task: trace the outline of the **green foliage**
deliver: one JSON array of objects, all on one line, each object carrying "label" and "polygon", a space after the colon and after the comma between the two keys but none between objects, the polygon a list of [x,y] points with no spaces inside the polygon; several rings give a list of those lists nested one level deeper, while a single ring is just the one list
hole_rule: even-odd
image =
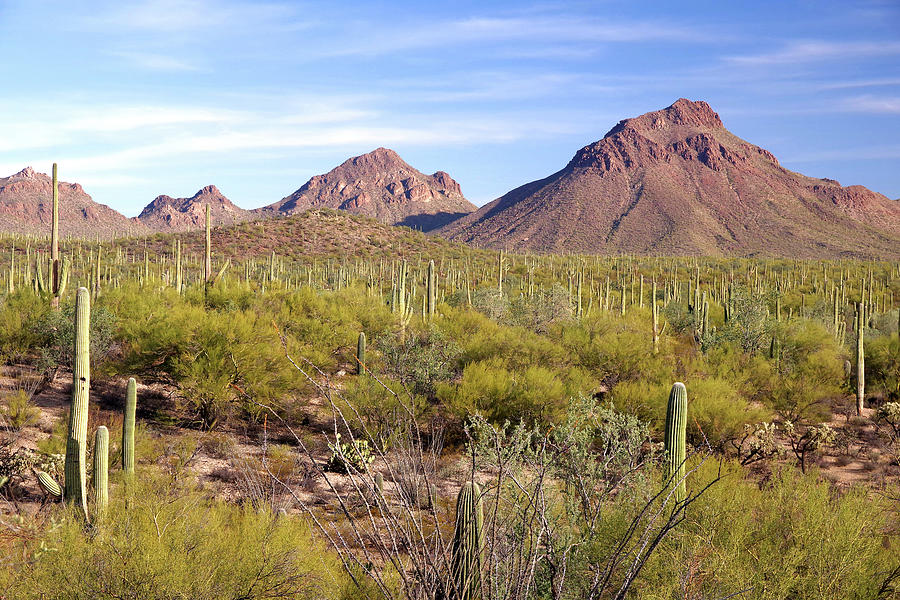
[{"label": "green foliage", "polygon": [[22,542],[19,551],[10,555],[13,571],[0,569],[0,585],[11,598],[193,598],[200,599],[237,598],[254,599],[273,598],[310,599],[350,597],[352,586],[339,569],[337,562],[313,537],[301,519],[277,518],[273,513],[211,500],[186,488],[176,487],[156,477],[139,478],[132,494],[112,494],[105,518],[96,530],[88,534],[73,513],[59,510],[35,540]]},{"label": "green foliage", "polygon": [[387,371],[413,394],[433,397],[438,383],[452,377],[460,351],[459,346],[440,329],[435,326],[419,331],[400,333],[390,338],[381,338],[379,345]]},{"label": "green foliage", "polygon": [[[75,303],[65,305],[60,311],[47,311],[34,326],[38,339],[37,346],[40,353],[39,368],[46,371],[54,371],[60,368],[72,368],[74,359],[73,352],[75,337]],[[92,370],[100,367],[108,357],[113,348],[116,319],[111,312],[101,307],[92,307],[90,318],[90,362]]]},{"label": "green foliage", "polygon": [[3,400],[5,406],[0,407],[0,420],[5,426],[17,431],[25,427],[34,423],[40,416],[40,410],[31,403],[30,395],[23,389],[18,389],[6,394]]},{"label": "green foliage", "polygon": [[326,467],[329,471],[346,474],[364,472],[370,464],[374,461],[375,457],[366,439],[355,438],[352,442],[341,442],[341,434],[337,433],[335,442],[328,445],[331,455]]},{"label": "green foliage", "polygon": [[688,426],[688,439],[694,444],[699,444],[706,440],[716,448],[722,451],[728,443],[735,440],[743,434],[745,424],[758,422],[766,417],[766,412],[752,405],[729,381],[719,378],[696,379],[691,382]]},{"label": "green foliage", "polygon": [[895,335],[891,336],[884,335],[868,339],[865,346],[865,360],[867,393],[880,393],[888,402],[900,402],[900,336]]},{"label": "green foliage", "polygon": [[[687,520],[675,536],[667,541],[645,570],[637,591],[638,597],[653,598],[683,597],[686,587],[694,597],[721,598],[741,592],[739,597],[755,600],[786,600],[798,598],[860,599],[877,597],[880,587],[896,564],[895,537],[886,538],[888,525],[881,501],[870,497],[863,488],[837,494],[814,474],[802,476],[792,469],[781,470],[763,487],[733,464],[725,464],[724,469],[725,480],[705,493],[687,514]],[[697,475],[699,485],[717,474],[718,465],[708,463]]]},{"label": "green foliage", "polygon": [[0,305],[0,356],[16,361],[21,360],[36,349],[45,340],[45,334],[37,324],[44,320],[50,311],[48,303],[27,288],[7,295]]},{"label": "green foliage", "polygon": [[566,407],[569,390],[553,371],[539,366],[528,367],[523,371],[510,371],[500,357],[471,363],[464,368],[459,384],[440,384],[437,395],[460,419],[475,414],[483,415],[491,422],[498,423],[507,420],[519,420],[546,423],[554,421],[562,415]]}]

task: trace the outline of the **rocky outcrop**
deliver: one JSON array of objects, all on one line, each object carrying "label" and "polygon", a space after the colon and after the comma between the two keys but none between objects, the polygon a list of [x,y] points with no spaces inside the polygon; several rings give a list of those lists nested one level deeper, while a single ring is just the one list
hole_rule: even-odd
[{"label": "rocky outcrop", "polygon": [[473,211],[477,208],[466,200],[458,183],[445,172],[439,171],[431,175],[423,174],[406,163],[392,149],[379,148],[369,153],[351,158],[327,173],[313,177],[294,193],[273,204],[255,211],[263,215],[289,215],[320,207],[337,209],[371,217],[387,224],[408,226],[425,231],[432,230]]},{"label": "rocky outcrop", "polygon": [[151,229],[158,231],[187,231],[203,228],[205,224],[205,206],[210,205],[210,219],[213,226],[235,224],[255,217],[252,212],[239,208],[220,192],[216,186],[208,185],[189,198],[175,198],[165,195],[158,196],[144,208],[136,220]]}]

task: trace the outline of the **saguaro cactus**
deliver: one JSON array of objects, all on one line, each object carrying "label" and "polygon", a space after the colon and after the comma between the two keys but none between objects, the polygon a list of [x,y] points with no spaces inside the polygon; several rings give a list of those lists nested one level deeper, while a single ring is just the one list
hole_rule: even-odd
[{"label": "saguaro cactus", "polygon": [[460,490],[457,501],[456,514],[456,526],[452,546],[452,569],[453,589],[450,597],[456,600],[480,600],[482,587],[481,582],[482,550],[484,546],[483,515],[483,506],[480,486],[474,482],[466,482]]},{"label": "saguaro cactus", "polygon": [[686,389],[683,383],[677,382],[672,387],[668,401],[665,425],[665,473],[666,481],[675,486],[675,495],[676,501],[680,502],[685,499],[685,486],[686,428],[687,396]]},{"label": "saguaro cactus", "polygon": [[360,332],[358,337],[356,354],[357,366],[357,375],[363,375],[366,369],[365,365],[366,357],[366,337],[364,332]]},{"label": "saguaro cactus", "polygon": [[55,499],[61,499],[63,496],[63,490],[55,480],[48,474],[42,471],[36,471],[37,480],[39,485],[44,492]]},{"label": "saguaro cactus", "polygon": [[75,346],[73,376],[73,390],[69,418],[65,462],[65,496],[68,501],[78,503],[87,518],[86,483],[86,447],[89,393],[90,383],[89,345],[90,313],[90,295],[88,289],[81,286],[77,291],[76,300],[75,331]]},{"label": "saguaro cactus", "polygon": [[59,306],[60,286],[60,268],[58,246],[58,218],[59,202],[58,189],[57,164],[53,162],[52,171],[52,215],[51,238],[51,270],[50,274],[51,300],[51,305],[54,310],[58,310]]},{"label": "saguaro cactus", "polygon": [[108,429],[104,426],[99,426],[96,431],[95,436],[93,463],[93,478],[95,498],[97,513],[101,513],[106,507],[108,503],[108,462],[109,434]]},{"label": "saguaro cactus", "polygon": [[211,232],[210,209],[209,203],[205,208],[205,251],[204,274],[204,282],[209,283],[212,277],[211,254]]},{"label": "saguaro cactus", "polygon": [[135,458],[134,451],[135,418],[136,416],[136,382],[134,378],[130,378],[127,384],[123,428],[122,457],[123,470],[128,474],[133,474]]},{"label": "saguaro cactus", "polygon": [[428,265],[427,280],[427,313],[429,318],[433,317],[435,313],[436,293],[436,283],[435,264],[433,260],[430,260]]},{"label": "saguaro cactus", "polygon": [[856,402],[857,414],[861,415],[864,407],[865,381],[865,376],[864,365],[865,361],[864,348],[864,336],[865,322],[862,301],[857,304],[857,316],[856,320],[857,330],[857,341],[856,345],[857,351],[857,393]]}]

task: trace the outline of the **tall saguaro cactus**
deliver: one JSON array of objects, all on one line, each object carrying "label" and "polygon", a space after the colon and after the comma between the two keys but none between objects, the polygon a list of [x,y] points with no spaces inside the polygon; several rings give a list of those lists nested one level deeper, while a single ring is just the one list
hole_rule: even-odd
[{"label": "tall saguaro cactus", "polygon": [[136,382],[134,378],[129,378],[127,385],[123,426],[122,459],[123,470],[128,474],[133,474],[135,461],[134,446],[135,425],[136,411]]},{"label": "tall saguaro cactus", "polygon": [[108,504],[108,464],[109,434],[108,429],[104,426],[99,426],[96,431],[95,436],[93,463],[93,475],[94,491],[97,514],[102,513]]},{"label": "tall saguaro cactus", "polygon": [[430,260],[428,265],[427,278],[427,313],[429,318],[433,317],[435,313],[436,293],[436,283],[435,264],[433,260]]},{"label": "tall saguaro cactus", "polygon": [[73,387],[69,418],[65,463],[65,498],[70,502],[78,503],[87,518],[86,484],[86,449],[90,379],[89,346],[90,312],[90,294],[87,288],[80,287],[77,292],[76,299],[74,364],[73,371]]},{"label": "tall saguaro cactus", "polygon": [[671,390],[667,406],[664,443],[665,449],[665,474],[666,480],[675,486],[675,495],[676,501],[680,502],[685,499],[685,485],[686,429],[687,397],[686,388],[682,382],[676,382]]},{"label": "tall saguaro cactus", "polygon": [[456,512],[456,526],[452,546],[452,567],[453,589],[450,597],[456,600],[480,600],[482,596],[481,572],[482,562],[482,550],[484,546],[483,515],[483,506],[480,486],[474,482],[466,482],[460,490],[457,501]]},{"label": "tall saguaro cactus", "polygon": [[864,407],[865,387],[865,372],[864,365],[865,361],[864,348],[864,335],[865,323],[863,305],[860,301],[857,305],[857,316],[856,320],[857,330],[857,341],[856,345],[857,353],[857,391],[856,404],[857,414],[861,415]]},{"label": "tall saguaro cactus", "polygon": [[211,231],[210,210],[210,206],[208,203],[205,208],[205,251],[204,274],[204,282],[209,283],[212,277],[211,254]]},{"label": "tall saguaro cactus", "polygon": [[358,336],[356,357],[357,365],[357,375],[363,375],[366,370],[365,362],[366,360],[366,337],[364,332],[360,332]]},{"label": "tall saguaro cactus", "polygon": [[51,283],[51,305],[54,310],[58,310],[59,306],[60,286],[60,266],[58,246],[58,217],[59,205],[57,164],[53,162],[52,171],[52,215],[51,238],[51,271],[50,275]]}]

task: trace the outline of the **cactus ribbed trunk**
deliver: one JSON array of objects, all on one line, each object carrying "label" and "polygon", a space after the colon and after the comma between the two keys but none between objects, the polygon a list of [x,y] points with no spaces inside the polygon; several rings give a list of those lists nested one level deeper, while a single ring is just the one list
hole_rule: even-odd
[{"label": "cactus ribbed trunk", "polygon": [[653,352],[658,354],[659,344],[659,336],[658,307],[656,299],[657,291],[657,285],[655,279],[652,284],[652,293],[650,301],[651,302],[652,324],[652,332]]},{"label": "cactus ribbed trunk", "polygon": [[456,526],[452,546],[452,569],[453,587],[450,596],[453,600],[480,600],[482,596],[482,550],[484,546],[483,515],[483,506],[480,486],[473,482],[467,482],[461,488],[457,499],[456,516]]},{"label": "cactus ribbed trunk", "polygon": [[365,362],[366,360],[366,337],[364,332],[360,332],[358,337],[356,357],[357,363],[357,375],[363,375],[366,370]]},{"label": "cactus ribbed trunk", "polygon": [[672,387],[668,401],[665,425],[665,473],[666,481],[675,486],[675,495],[676,501],[680,502],[685,499],[685,486],[686,428],[687,396],[686,389],[683,383],[677,382]]},{"label": "cactus ribbed trunk", "polygon": [[130,378],[127,385],[123,426],[122,461],[124,472],[128,474],[133,474],[135,461],[134,448],[135,425],[136,415],[136,382],[134,378]]},{"label": "cactus ribbed trunk", "polygon": [[857,350],[857,392],[856,403],[857,415],[861,415],[864,407],[865,389],[865,374],[864,365],[865,361],[864,350],[864,330],[865,328],[863,306],[862,301],[857,304],[857,342],[856,346]]},{"label": "cactus ribbed trunk", "polygon": [[51,238],[51,271],[50,275],[51,283],[51,306],[54,310],[58,310],[59,306],[60,286],[60,267],[58,247],[58,214],[59,206],[57,164],[53,162],[52,171],[52,215]]},{"label": "cactus ribbed trunk", "polygon": [[86,288],[80,287],[76,295],[75,338],[72,397],[69,418],[65,463],[65,498],[70,502],[78,504],[87,518],[86,481],[86,450],[90,380],[89,345],[90,315],[90,294]]},{"label": "cactus ribbed trunk", "polygon": [[95,436],[93,463],[93,474],[94,492],[97,514],[102,513],[108,504],[108,464],[109,434],[108,429],[104,426],[99,426],[96,431]]},{"label": "cactus ribbed trunk", "polygon": [[433,260],[430,260],[428,265],[427,280],[427,314],[429,318],[433,317],[435,313],[436,291],[436,283],[435,264]]}]

